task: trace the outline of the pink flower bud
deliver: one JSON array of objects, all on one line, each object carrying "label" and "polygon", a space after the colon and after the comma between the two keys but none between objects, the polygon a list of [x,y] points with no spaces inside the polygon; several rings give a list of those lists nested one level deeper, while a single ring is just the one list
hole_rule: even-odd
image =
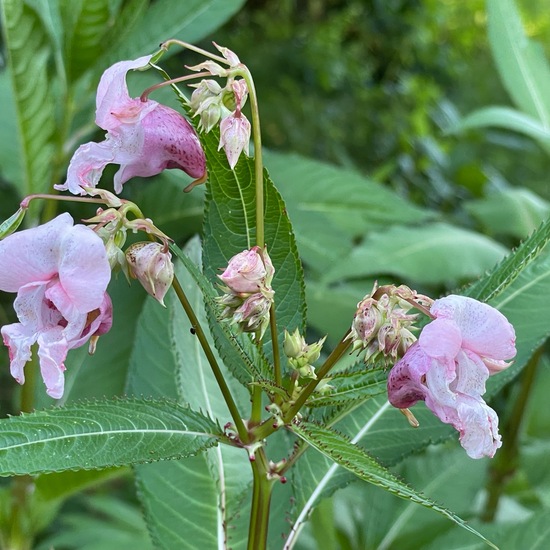
[{"label": "pink flower bud", "polygon": [[232,322],[238,324],[243,332],[258,332],[261,339],[269,323],[269,311],[273,300],[261,293],[257,293],[248,297],[238,309],[234,311]]},{"label": "pink flower bud", "polygon": [[174,273],[174,268],[171,259],[171,255],[162,244],[154,242],[138,242],[130,246],[126,251],[126,257],[128,264],[130,275],[139,280],[146,291],[164,306],[164,298],[173,281]]},{"label": "pink flower bud", "polygon": [[219,277],[233,294],[250,294],[269,289],[274,272],[274,268],[268,255],[257,246],[249,250],[245,250],[231,258],[227,267],[223,273]]},{"label": "pink flower bud", "polygon": [[237,111],[221,120],[220,127],[220,141],[218,150],[223,147],[231,169],[233,170],[243,150],[248,156],[249,150],[249,144],[251,132],[251,125],[247,118],[238,110]]}]

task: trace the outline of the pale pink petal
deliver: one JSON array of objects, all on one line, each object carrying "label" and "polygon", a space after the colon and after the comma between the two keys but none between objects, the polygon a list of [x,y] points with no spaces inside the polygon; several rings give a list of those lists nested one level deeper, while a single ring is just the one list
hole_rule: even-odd
[{"label": "pale pink petal", "polygon": [[435,301],[430,310],[437,318],[452,319],[457,325],[462,333],[463,347],[468,349],[480,355],[499,360],[505,360],[513,358],[516,354],[515,343],[515,331],[504,315],[494,308],[471,298],[455,295],[451,295]]},{"label": "pale pink petal", "polygon": [[47,330],[52,327],[59,326],[63,327],[63,334],[66,340],[79,337],[85,327],[87,318],[87,312],[81,312],[76,306],[66,292],[61,283],[57,282],[49,286],[45,294],[47,301],[52,304],[54,310],[61,318],[60,322],[52,323],[48,323],[44,322],[42,327],[40,327],[41,331]]},{"label": "pale pink petal", "polygon": [[53,398],[58,399],[62,397],[64,388],[64,375],[65,367],[64,362],[66,358],[68,350],[68,345],[63,335],[61,326],[42,333],[38,336],[38,343],[39,347],[38,352],[41,374],[47,389],[47,393]]},{"label": "pale pink petal", "polygon": [[454,427],[460,432],[460,443],[470,457],[476,459],[486,456],[493,457],[497,449],[501,447],[501,437],[498,431],[498,417],[493,409],[489,407],[481,400],[469,399],[471,400],[462,400],[458,407],[459,423]]},{"label": "pale pink petal", "polygon": [[107,131],[117,128],[120,122],[112,113],[123,108],[126,102],[130,101],[126,80],[126,75],[129,70],[145,67],[149,62],[152,56],[148,55],[139,58],[135,60],[118,62],[106,70],[102,76],[98,88],[96,99],[96,124]]},{"label": "pale pink petal", "polygon": [[48,282],[38,282],[34,283],[30,283],[20,288],[18,293],[14,301],[14,309],[20,322],[30,330],[37,332],[42,329],[45,324],[51,326],[57,324],[61,318],[59,314],[51,304],[44,300]]},{"label": "pale pink petal", "polygon": [[67,173],[67,181],[63,184],[54,185],[54,189],[62,191],[67,190],[76,195],[86,195],[86,191],[82,187],[96,187],[107,164],[114,162],[116,143],[111,140],[106,140],[100,143],[91,142],[81,145],[74,154],[70,162]]},{"label": "pale pink petal", "polygon": [[455,365],[453,360],[447,362],[434,360],[430,369],[427,373],[425,381],[427,388],[425,401],[428,408],[443,422],[455,425],[458,419],[457,410],[457,394],[450,389],[451,384],[455,381],[456,377]]},{"label": "pale pink petal", "polygon": [[480,397],[486,392],[485,383],[489,376],[489,371],[481,359],[474,353],[467,350],[463,350],[456,356],[456,380],[452,387],[453,391],[476,398]]},{"label": "pale pink petal", "polygon": [[445,319],[436,319],[425,326],[420,335],[418,340],[419,344],[423,351],[431,357],[438,358],[454,358],[461,348],[462,340],[461,332],[458,326],[453,321]]},{"label": "pale pink petal", "polygon": [[[17,292],[19,288],[29,283],[39,281],[46,281],[56,274],[60,243],[64,234],[72,228],[73,221],[69,213],[63,213],[48,223],[12,234],[0,242],[0,268],[0,290],[8,292]],[[9,266],[8,270],[5,266]]]},{"label": "pale pink petal", "polygon": [[8,347],[10,363],[10,372],[14,379],[20,384],[25,383],[24,368],[27,362],[31,360],[31,346],[36,342],[36,336],[32,329],[24,327],[21,323],[15,323],[2,327],[1,331],[4,345]]},{"label": "pale pink petal", "polygon": [[81,312],[88,312],[99,307],[103,300],[104,294],[111,277],[111,271],[104,243],[100,237],[90,228],[82,225],[75,225],[71,231],[65,234],[60,246],[59,279],[64,290],[74,306]]}]

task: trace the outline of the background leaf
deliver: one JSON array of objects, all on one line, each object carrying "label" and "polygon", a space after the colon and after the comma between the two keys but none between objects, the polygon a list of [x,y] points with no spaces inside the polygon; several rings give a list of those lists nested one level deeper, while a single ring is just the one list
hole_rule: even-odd
[{"label": "background leaf", "polygon": [[495,61],[501,78],[510,96],[522,111],[539,121],[545,130],[550,130],[550,100],[546,92],[550,87],[550,67],[545,57],[541,46],[529,40],[525,34],[518,10],[512,0],[488,0],[487,4],[488,16],[488,30],[490,43]]},{"label": "background leaf", "polygon": [[48,74],[48,64],[51,58],[52,51],[48,35],[43,26],[40,18],[24,1],[6,0],[1,3],[2,23],[5,43],[8,55],[8,64],[13,94],[17,124],[17,139],[19,144],[21,164],[23,169],[22,178],[13,181],[21,196],[46,191],[51,184],[53,145],[53,134],[55,127],[55,113],[52,90],[52,84]]},{"label": "background leaf", "polygon": [[369,234],[361,244],[326,273],[323,282],[327,283],[341,280],[345,278],[372,276],[376,274],[390,274],[407,281],[426,284],[439,284],[456,285],[459,281],[473,278],[481,275],[506,255],[506,248],[494,241],[477,233],[442,223],[434,223],[419,227],[392,226],[383,232]]}]

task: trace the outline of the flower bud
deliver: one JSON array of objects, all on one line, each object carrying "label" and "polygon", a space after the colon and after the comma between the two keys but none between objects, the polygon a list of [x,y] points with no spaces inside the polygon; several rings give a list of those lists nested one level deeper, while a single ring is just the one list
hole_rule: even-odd
[{"label": "flower bud", "polygon": [[229,164],[233,170],[243,150],[247,156],[249,152],[249,144],[251,132],[251,125],[247,118],[238,110],[221,120],[220,127],[220,140],[218,150],[223,147]]},{"label": "flower bud", "polygon": [[255,246],[252,249],[244,251],[232,257],[226,269],[219,277],[227,287],[228,291],[234,294],[251,294],[259,292],[263,290],[270,291],[270,285],[274,273],[274,269],[270,259],[266,252],[262,252],[261,247]]},{"label": "flower bud", "polygon": [[174,268],[171,258],[170,252],[165,249],[164,245],[154,242],[138,242],[130,246],[126,251],[126,259],[128,263],[129,272],[131,276],[138,279],[147,292],[157,300],[164,306],[164,297],[172,283],[174,275]]},{"label": "flower bud", "polygon": [[285,330],[283,348],[288,360],[290,367],[298,372],[301,377],[316,379],[315,369],[312,364],[319,358],[322,346],[327,336],[312,344],[308,345],[305,340],[300,334],[298,328],[291,334]]},{"label": "flower bud", "polygon": [[262,337],[269,323],[269,311],[273,300],[265,296],[261,293],[251,295],[247,298],[240,307],[235,310],[231,321],[236,324],[245,332],[259,332],[259,337]]}]

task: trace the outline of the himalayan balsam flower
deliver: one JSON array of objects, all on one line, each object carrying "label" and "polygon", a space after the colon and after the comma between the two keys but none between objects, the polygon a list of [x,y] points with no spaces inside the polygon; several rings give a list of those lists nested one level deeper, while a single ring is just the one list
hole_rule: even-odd
[{"label": "himalayan balsam flower", "polygon": [[512,359],[516,353],[514,328],[500,312],[488,305],[466,297],[453,295],[435,301],[429,312],[436,318],[424,328],[417,342],[410,347],[403,358],[393,367],[388,378],[388,395],[392,406],[404,409],[410,407],[420,400],[424,400],[428,408],[442,421],[453,425],[460,432],[460,443],[471,458],[492,457],[501,445],[501,438],[498,432],[498,416],[484,401],[485,383],[489,376],[509,366],[504,360]]},{"label": "himalayan balsam flower", "polygon": [[1,327],[4,344],[9,348],[11,375],[21,384],[25,382],[24,367],[31,358],[31,346],[38,342],[38,354],[41,373],[49,395],[57,400],[62,396],[64,388],[64,363],[68,350],[82,346],[89,340],[92,350],[98,336],[109,331],[112,323],[112,308],[110,299],[106,292],[111,272],[103,242],[89,227],[74,224],[68,212],[43,225],[13,234],[0,242],[0,290],[18,293],[13,305],[20,322]]},{"label": "himalayan balsam flower", "polygon": [[105,166],[111,163],[121,165],[114,177],[114,187],[116,194],[121,192],[123,183],[136,176],[146,177],[155,175],[168,168],[178,168],[200,181],[206,177],[206,167],[205,156],[196,133],[186,119],[175,110],[149,99],[130,98],[126,82],[126,75],[129,70],[146,67],[152,56],[145,56],[135,60],[119,62],[107,69],[100,80],[96,100],[96,125],[107,131],[106,140],[100,143],[91,142],[80,146],[70,162],[66,183],[54,187],[59,190],[68,190],[74,194],[87,194],[83,187],[95,187],[99,181]]}]

